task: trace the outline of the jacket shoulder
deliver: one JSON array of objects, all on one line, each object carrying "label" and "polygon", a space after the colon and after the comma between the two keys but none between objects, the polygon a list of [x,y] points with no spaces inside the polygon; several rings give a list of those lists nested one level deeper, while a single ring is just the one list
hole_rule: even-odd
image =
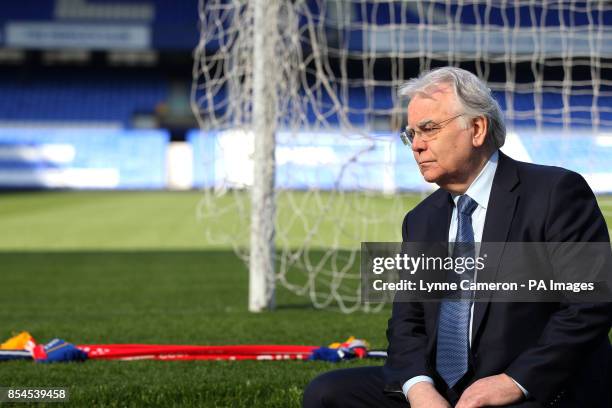
[{"label": "jacket shoulder", "polygon": [[536,186],[540,189],[546,190],[547,185],[549,188],[555,186],[560,180],[565,179],[573,180],[578,183],[586,185],[586,182],[582,176],[578,173],[561,167],[523,162],[508,158],[516,168],[521,183]]}]

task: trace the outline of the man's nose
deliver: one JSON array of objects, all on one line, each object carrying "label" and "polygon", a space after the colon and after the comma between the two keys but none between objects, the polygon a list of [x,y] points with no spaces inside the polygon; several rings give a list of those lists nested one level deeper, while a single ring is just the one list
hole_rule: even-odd
[{"label": "man's nose", "polygon": [[427,143],[423,141],[421,137],[417,135],[413,138],[411,145],[413,152],[418,153],[419,153],[427,149]]}]

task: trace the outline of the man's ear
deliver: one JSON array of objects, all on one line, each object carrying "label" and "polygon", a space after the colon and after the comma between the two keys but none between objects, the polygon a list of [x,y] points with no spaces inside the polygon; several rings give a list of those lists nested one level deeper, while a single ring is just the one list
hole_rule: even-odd
[{"label": "man's ear", "polygon": [[472,143],[474,147],[480,147],[484,145],[486,141],[488,128],[488,119],[484,116],[479,116],[472,119],[472,125],[474,131],[472,139]]}]

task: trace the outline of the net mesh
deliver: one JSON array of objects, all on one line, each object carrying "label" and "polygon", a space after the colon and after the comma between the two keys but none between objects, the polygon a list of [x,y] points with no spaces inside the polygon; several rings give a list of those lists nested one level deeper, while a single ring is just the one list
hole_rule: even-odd
[{"label": "net mesh", "polygon": [[[605,1],[433,1],[297,0],[290,2],[280,1],[273,56],[277,69],[272,85],[278,96],[274,107],[276,128],[276,266],[277,282],[296,293],[308,296],[316,308],[336,304],[342,311],[377,310],[383,305],[359,304],[359,244],[363,241],[401,241],[400,226],[404,214],[414,203],[414,196],[403,194],[406,190],[425,194],[433,188],[423,183],[411,160],[411,152],[398,144],[394,133],[402,124],[405,105],[395,94],[399,85],[423,70],[448,64],[466,68],[486,81],[505,112],[509,133],[509,148],[521,154],[521,144],[512,146],[512,132],[525,127],[539,131],[553,129],[561,135],[583,126],[596,133],[612,125],[612,56],[611,5]],[[212,243],[232,246],[241,258],[248,260],[252,153],[253,39],[259,27],[255,26],[250,1],[208,0],[200,2],[200,41],[195,52],[192,100],[206,142],[203,167],[215,170],[204,185],[206,189],[198,211]]]}]

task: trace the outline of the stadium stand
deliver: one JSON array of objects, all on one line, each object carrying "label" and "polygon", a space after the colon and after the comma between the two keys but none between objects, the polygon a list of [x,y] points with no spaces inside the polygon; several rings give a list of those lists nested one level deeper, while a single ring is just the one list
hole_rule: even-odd
[{"label": "stadium stand", "polygon": [[5,68],[0,69],[0,124],[26,124],[30,123],[67,124],[71,123],[86,124],[90,122],[98,124],[116,125],[126,128],[130,128],[133,116],[138,113],[153,113],[157,105],[166,100],[168,93],[168,82],[161,72],[82,69],[68,68],[64,67],[60,69],[52,68],[23,72],[15,68]]},{"label": "stadium stand", "polygon": [[[3,67],[0,71],[0,124],[8,122],[80,122],[113,123],[129,128],[134,114],[144,112],[153,113],[158,105],[168,99],[168,80],[161,71],[150,70],[142,71],[118,70],[49,69],[24,73],[15,68]],[[352,125],[359,126],[373,122],[367,115],[388,116],[393,107],[393,94],[396,90],[390,87],[376,86],[371,94],[361,87],[350,87],[346,102],[350,111],[348,116]],[[593,94],[572,94],[569,99],[569,110],[572,126],[589,126],[592,122]],[[535,108],[534,92],[516,92],[511,94],[515,127],[532,127],[537,126],[533,119],[521,119],[521,112],[532,113]],[[542,95],[543,126],[558,126],[562,123],[563,107],[562,94],[545,91]],[[603,127],[612,127],[612,86],[601,85],[596,107]],[[330,125],[340,125],[336,113],[318,112],[308,109],[307,123],[316,123],[318,114],[324,116]],[[213,103],[220,114],[227,108],[222,102],[227,100],[226,90],[222,89],[214,97]],[[333,101],[323,89],[318,88],[316,98],[321,100],[323,106],[333,106]],[[508,108],[507,93],[497,91],[495,95],[503,110]],[[189,81],[184,81],[186,89]]]}]

